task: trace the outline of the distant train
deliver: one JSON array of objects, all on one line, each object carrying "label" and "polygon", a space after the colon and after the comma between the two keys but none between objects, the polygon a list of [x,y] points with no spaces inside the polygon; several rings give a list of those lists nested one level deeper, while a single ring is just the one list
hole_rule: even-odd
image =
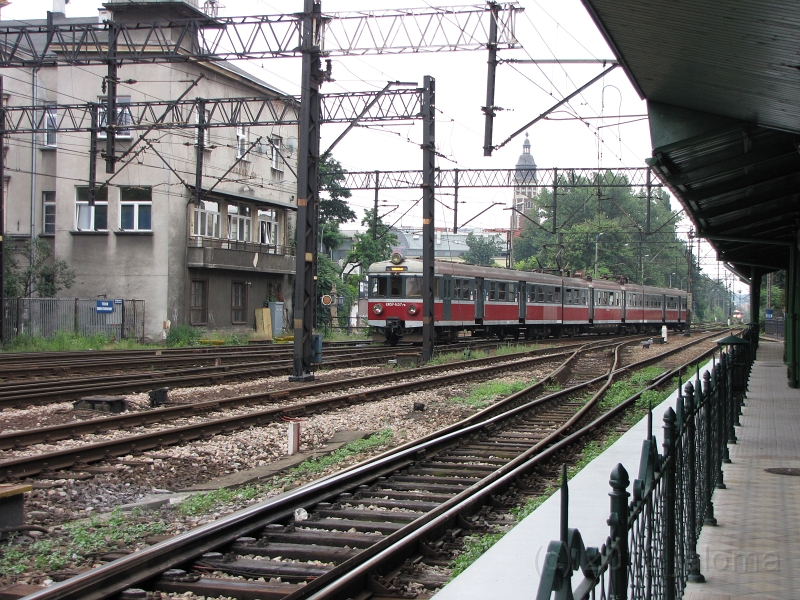
[{"label": "distant train", "polygon": [[[565,276],[439,261],[435,261],[434,323],[436,339],[455,340],[463,330],[477,337],[495,336],[501,340],[507,337],[531,339],[605,332],[658,333],[664,325],[673,330],[682,330],[690,326],[689,297],[686,291],[638,285],[627,282]],[[422,342],[422,259],[406,259],[399,254],[393,254],[391,260],[372,264],[368,270],[368,316],[374,340],[390,342]]]}]

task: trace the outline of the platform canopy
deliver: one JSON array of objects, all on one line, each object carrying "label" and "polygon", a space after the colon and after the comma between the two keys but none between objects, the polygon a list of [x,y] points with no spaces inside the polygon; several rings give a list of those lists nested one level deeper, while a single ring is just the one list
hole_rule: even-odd
[{"label": "platform canopy", "polygon": [[726,261],[743,277],[790,267],[790,249],[796,241],[800,212],[800,10],[796,1],[764,0],[680,0],[676,1],[628,0],[582,0],[641,97],[647,100],[653,150],[649,164],[686,209],[700,236],[707,238],[717,250],[719,260]]}]

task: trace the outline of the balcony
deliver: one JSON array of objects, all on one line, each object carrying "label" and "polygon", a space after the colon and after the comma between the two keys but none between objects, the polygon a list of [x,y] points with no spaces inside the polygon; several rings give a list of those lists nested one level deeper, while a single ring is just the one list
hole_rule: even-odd
[{"label": "balcony", "polygon": [[273,273],[290,274],[295,272],[295,260],[293,250],[290,246],[283,246],[231,240],[196,237],[191,237],[189,241],[188,256],[188,268],[225,269],[261,273]]}]

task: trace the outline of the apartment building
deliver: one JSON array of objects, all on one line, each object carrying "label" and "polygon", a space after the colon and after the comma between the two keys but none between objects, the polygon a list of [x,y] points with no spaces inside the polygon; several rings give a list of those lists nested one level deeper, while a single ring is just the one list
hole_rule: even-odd
[{"label": "apartment building", "polygon": [[[174,100],[200,78],[186,98],[285,98],[285,93],[228,62],[208,64],[124,64],[118,68],[116,156],[134,147],[109,176],[101,151],[96,154],[97,189],[94,206],[89,203],[90,132],[57,132],[61,104],[100,103],[99,126],[105,126],[106,68],[102,66],[70,66],[2,70],[6,106],[37,106],[43,118],[41,130],[34,134],[8,135],[6,139],[5,162],[6,209],[4,229],[9,242],[41,237],[51,244],[54,256],[67,262],[77,275],[73,287],[61,293],[69,297],[145,299],[146,336],[156,339],[164,334],[164,325],[190,324],[209,329],[244,330],[254,327],[254,310],[269,301],[284,301],[290,311],[291,293],[288,276],[294,272],[293,244],[296,203],[297,126],[212,127],[205,130],[200,202],[196,205],[194,191],[198,149],[198,129],[155,129],[140,142],[141,131],[124,128],[137,120],[130,103]],[[195,5],[185,2],[107,2],[93,20],[164,19],[203,13]],[[91,19],[65,17],[62,11],[52,14],[55,24],[81,23]],[[98,133],[98,150],[105,151],[105,132]],[[289,98],[290,114],[299,110]]]}]

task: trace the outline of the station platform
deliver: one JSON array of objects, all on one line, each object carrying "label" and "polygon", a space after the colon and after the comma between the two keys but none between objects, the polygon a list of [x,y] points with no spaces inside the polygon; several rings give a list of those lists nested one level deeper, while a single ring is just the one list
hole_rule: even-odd
[{"label": "station platform", "polygon": [[[800,478],[764,472],[765,468],[800,467],[800,390],[788,388],[785,367],[782,362],[783,344],[762,340],[752,374],[741,427],[737,429],[739,443],[731,446],[732,464],[723,465],[726,489],[716,490],[713,498],[718,527],[704,526],[698,547],[701,558],[701,569],[707,580],[705,584],[689,584],[684,597],[689,600],[800,599],[800,544],[793,543],[800,535]],[[555,493],[460,575],[433,597],[437,600],[475,600],[491,598],[535,599],[548,544],[559,537],[560,494]],[[622,462],[633,480],[636,475],[643,441],[647,434],[647,423],[645,418],[570,480],[569,526],[579,529],[586,546],[601,546],[610,532],[606,522],[609,512],[609,476],[615,465]],[[661,419],[668,406],[675,406],[677,390],[653,411],[655,436],[662,442]],[[578,571],[573,578],[573,585],[582,579]],[[709,363],[701,368],[701,373],[711,367]]]}]

